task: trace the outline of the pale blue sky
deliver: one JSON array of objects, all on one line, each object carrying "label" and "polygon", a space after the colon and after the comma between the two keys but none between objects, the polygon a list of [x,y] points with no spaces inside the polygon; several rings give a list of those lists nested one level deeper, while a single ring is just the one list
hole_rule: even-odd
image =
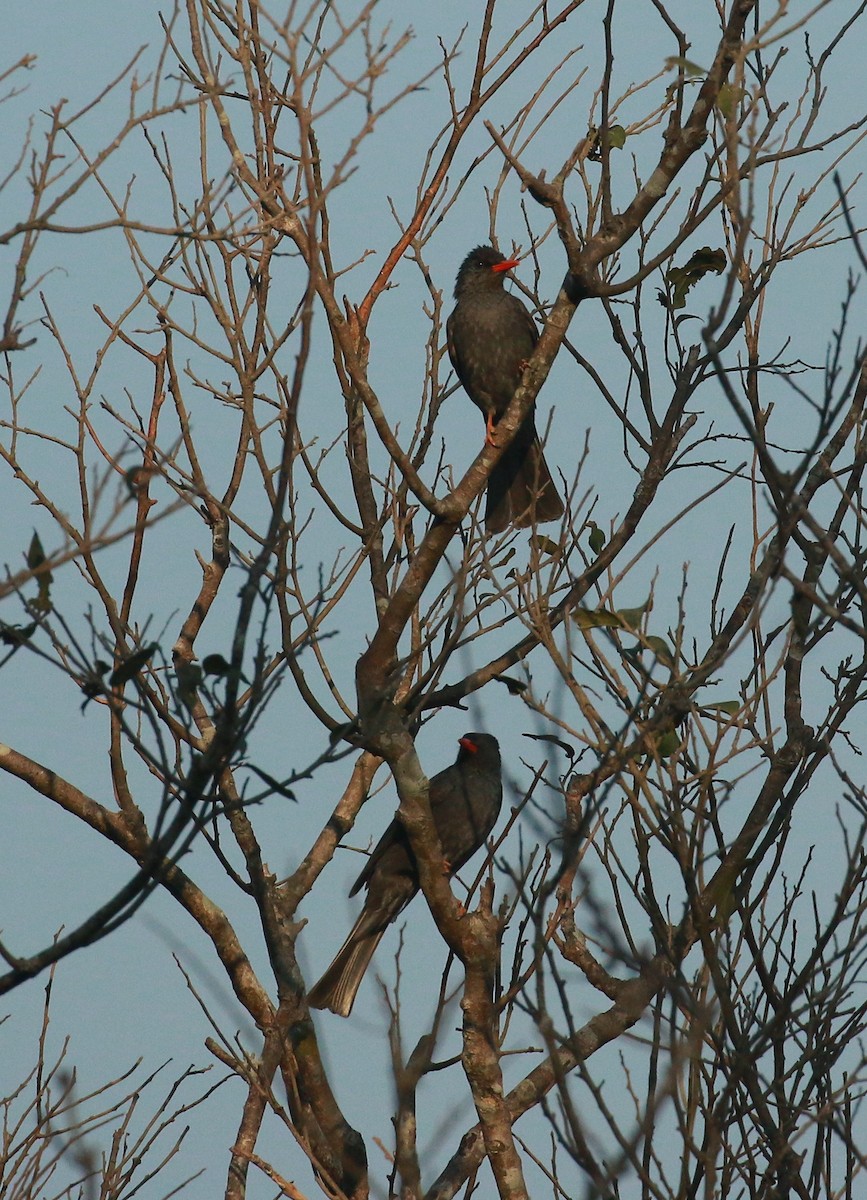
[{"label": "pale blue sky", "polygon": [[[54,988],[52,1047],[69,1031],[82,1091],[144,1058],[147,1071],[172,1057],[170,1071],[211,1061],[201,1042],[210,1032],[169,952],[181,953],[218,1019],[254,1053],[259,1045],[188,918],[169,900],[157,894],[122,932],[61,965]],[[7,823],[0,876],[0,923],[13,950],[30,953],[62,924],[72,926],[128,879],[131,867],[117,852],[7,778],[3,784]],[[5,146],[17,146],[28,115],[67,97],[71,109],[93,98],[143,44],[142,74],[151,69],[160,37],[156,6],[88,1],[74,7],[51,3],[19,5],[6,17],[5,63],[34,52],[38,61],[22,80],[28,89],[0,108]],[[345,278],[347,295],[360,299],[396,235],[386,196],[403,216],[409,211],[429,137],[448,117],[442,83],[437,77],[385,118],[353,180],[335,195],[331,214],[335,254],[348,263],[370,248],[372,257]],[[94,704],[80,712],[80,699],[56,670],[20,653],[2,673],[3,739],[60,771],[105,803],[109,793],[103,712]],[[33,271],[52,269],[40,288],[85,369],[103,329],[92,306],[118,312],[134,289],[119,234],[45,239]],[[594,518],[603,526],[625,508],[636,478],[623,464],[621,433],[613,415],[563,356],[542,394],[540,410],[555,409],[549,458],[569,475],[591,429],[590,453],[578,492],[599,496]],[[316,1019],[348,1119],[366,1134],[391,1141],[385,1022],[371,973],[350,1022],[326,1014]],[[404,263],[371,322],[371,377],[392,420],[409,431],[420,396],[426,323],[418,274]],[[785,356],[821,365],[852,255],[839,247],[784,265],[768,300],[768,345],[794,339]],[[683,563],[691,563],[690,596],[698,612],[691,634],[700,637],[718,564],[707,545],[707,515],[701,509],[621,584],[619,607],[642,603],[655,576],[659,628],[674,619]],[[542,751],[519,734],[543,727],[499,686],[475,696],[467,712],[443,712],[419,736],[420,753],[431,774],[451,761],[463,730],[486,727],[501,737],[508,777],[520,791],[532,777],[520,758],[541,762]],[[573,46],[583,46],[572,62],[587,73],[528,154],[528,165],[554,171],[587,127],[602,60],[602,4],[588,2],[533,69],[542,71]],[[269,865],[280,874],[291,870],[324,820],[349,773],[347,761],[297,789],[299,804],[273,798],[254,817]],[[199,574],[193,551],[205,549],[203,528],[183,515],[146,565],[144,594],[158,611],[152,635],[170,646]],[[459,4],[404,6],[390,0],[381,6],[381,23],[413,23],[416,38],[382,85],[394,87],[419,75],[437,58],[436,37],[450,43],[468,20],[467,50],[454,69],[459,83],[471,66],[476,13]],[[456,267],[469,247],[488,238],[486,188],[495,184],[500,164],[493,154],[479,168],[428,249],[428,262],[449,301]],[[304,910],[311,924],[300,945],[312,979],[331,957],[356,909],[345,893],[359,868],[357,855],[341,854]],[[232,1081],[194,1125],[176,1179],[206,1163],[209,1174],[186,1193],[196,1200],[219,1193],[241,1101],[241,1086]],[[288,682],[256,732],[251,749],[261,767],[280,776],[323,745],[322,732],[291,703]],[[444,954],[420,900],[407,916],[413,930],[426,930],[405,953],[407,1047],[422,1032]],[[619,85],[656,73],[673,50],[649,4],[636,3],[615,30]],[[37,324],[38,344],[12,362],[17,378],[42,369],[28,401],[40,421],[48,410],[68,437],[71,395],[57,348]],[[12,1016],[0,1031],[0,1089],[32,1065],[44,977],[0,1003]],[[428,1184],[472,1119],[469,1098],[451,1073],[431,1080],[432,1108],[444,1116],[423,1129]],[[823,120],[828,128],[848,123],[867,108],[858,31],[835,59]],[[34,524],[50,548],[51,527],[2,470],[0,561],[17,568]],[[624,373],[598,306],[581,306],[570,333],[616,392]],[[473,459],[482,439],[479,416],[458,392],[444,405],[441,428],[456,472]],[[134,210],[148,215],[164,202],[143,141],[134,137],[108,171],[116,186],[136,173]],[[258,966],[268,973],[254,914],[245,910],[203,851],[195,853],[195,876],[229,911]],[[321,323],[304,420],[336,424],[342,412]],[[95,392],[119,403],[125,388],[147,400],[151,381],[131,352],[110,362]],[[671,11],[695,33],[690,58],[708,62],[716,36],[712,0],[680,0]],[[216,477],[228,459],[233,418],[202,403],[193,420],[208,422],[207,456]],[[518,187],[510,181],[501,196],[497,231],[502,243],[528,244]],[[122,92],[89,117],[82,128],[91,151],[110,138],[125,114]],[[333,664],[348,695],[358,646],[353,625],[338,619]],[[270,1134],[262,1148],[286,1175],[309,1187],[303,1162],[284,1134]],[[189,187],[196,179],[182,151],[196,156],[196,117],[191,113],[169,126],[174,154]],[[351,842],[378,836],[395,806],[390,787],[367,807]],[[774,399],[792,418],[781,424],[778,439],[802,442],[807,409],[778,383]],[[661,498],[654,530],[708,482],[683,475]],[[565,269],[559,244],[552,236],[542,250],[542,295],[553,299]],[[36,470],[71,507],[75,487],[60,456],[45,455]],[[734,552],[745,553],[749,507],[745,487],[723,493],[733,521],[742,522]],[[712,384],[702,391],[703,422],[733,432],[720,391]],[[338,153],[347,130],[335,114],[320,129],[324,160]],[[68,567],[55,587],[75,612],[86,602],[86,592]],[[519,74],[487,116],[495,123],[507,115],[527,86]],[[629,145],[643,172],[659,152],[658,129]],[[455,172],[462,172],[490,142],[480,124],[462,149]],[[230,613],[224,612],[200,645],[200,652],[224,651]],[[3,229],[18,217],[24,195],[14,186],[0,196]],[[690,310],[704,315],[722,286],[712,279],[696,288]],[[84,220],[105,210],[91,190],[72,206],[67,219]],[[374,962],[391,982],[396,935],[390,934]],[[804,39],[795,35],[785,71],[800,77]],[[693,244],[721,245],[719,220],[713,217]],[[625,153],[615,166],[621,196],[630,186],[631,166]],[[641,92],[624,106],[623,121],[634,119],[650,104]],[[740,671],[734,660],[717,697],[734,694]],[[511,0],[501,6],[503,30],[526,6]],[[746,457],[741,444],[715,447],[731,464]],[[843,170],[850,179],[867,163],[862,147]],[[143,771],[136,782],[145,808],[155,792]],[[510,1082],[528,1069],[522,1056],[505,1068]],[[388,1174],[369,1141],[373,1179]],[[649,312],[649,327],[662,335],[662,308]],[[654,280],[645,289],[645,310],[656,304]],[[536,234],[546,226],[540,209],[530,213]],[[811,159],[802,188],[826,160]],[[528,842],[540,833],[528,820],[521,828]],[[694,320],[683,336],[698,339],[700,324]],[[34,299],[25,316],[36,321],[40,311]],[[257,1181],[251,1197],[274,1191]],[[833,195],[826,184],[817,213]]]}]

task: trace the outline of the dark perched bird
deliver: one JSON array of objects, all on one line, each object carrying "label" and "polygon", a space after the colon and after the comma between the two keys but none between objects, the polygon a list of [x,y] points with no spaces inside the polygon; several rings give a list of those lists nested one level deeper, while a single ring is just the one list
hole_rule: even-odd
[{"label": "dark perched bird", "polygon": [[[539,336],[533,317],[520,299],[504,290],[505,273],[518,264],[489,246],[480,246],[468,253],[458,272],[455,289],[456,305],[447,322],[447,345],[452,364],[468,396],[485,415],[488,440],[494,445],[496,424],[509,405]],[[510,524],[519,527],[560,519],[564,509],[546,463],[531,409],[489,477],[485,519],[488,532],[503,532]]]},{"label": "dark perched bird", "polygon": [[[381,938],[388,927],[419,891],[418,866],[402,823],[395,817],[374,849],[351,891],[352,896],[365,884],[367,891],[362,911],[335,959],[308,995],[310,1007],[329,1009],[342,1017],[350,1014],[360,983]],[[502,799],[501,762],[498,741],[490,734],[470,732],[459,739],[460,750],[456,762],[430,779],[429,798],[432,814],[450,875],[460,869],[484,842],[496,822]]]}]

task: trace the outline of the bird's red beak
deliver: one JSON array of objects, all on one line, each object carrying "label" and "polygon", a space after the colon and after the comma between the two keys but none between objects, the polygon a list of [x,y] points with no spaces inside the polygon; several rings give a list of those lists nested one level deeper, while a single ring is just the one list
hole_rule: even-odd
[{"label": "bird's red beak", "polygon": [[496,273],[501,273],[512,269],[518,266],[520,261],[521,260],[506,260],[502,262],[494,264],[491,269]]},{"label": "bird's red beak", "polygon": [[478,752],[478,746],[468,737],[461,737],[458,741],[461,746],[469,752],[474,753]]}]

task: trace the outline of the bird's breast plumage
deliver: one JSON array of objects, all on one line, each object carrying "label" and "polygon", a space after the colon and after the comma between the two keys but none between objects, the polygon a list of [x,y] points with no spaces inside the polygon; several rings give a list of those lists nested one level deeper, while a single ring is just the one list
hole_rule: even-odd
[{"label": "bird's breast plumage", "polygon": [[520,300],[510,294],[500,291],[467,295],[462,298],[449,319],[448,334],[450,355],[461,382],[473,402],[484,411],[503,412],[508,405],[520,381],[524,366],[531,356],[537,337],[533,319]]}]

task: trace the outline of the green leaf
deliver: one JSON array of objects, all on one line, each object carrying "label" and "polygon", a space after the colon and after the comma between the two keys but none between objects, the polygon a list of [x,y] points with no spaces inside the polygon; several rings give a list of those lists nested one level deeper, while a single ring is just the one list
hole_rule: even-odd
[{"label": "green leaf", "polygon": [[589,545],[592,552],[596,555],[600,554],[606,543],[606,538],[604,532],[596,523],[592,521],[588,523],[589,527]]},{"label": "green leaf", "polygon": [[615,149],[622,149],[627,138],[626,130],[621,125],[614,125],[600,130],[594,126],[589,127],[587,136],[589,143],[588,157],[591,161],[598,162],[602,161],[602,151],[603,143],[608,150]]},{"label": "green leaf", "polygon": [[665,59],[665,66],[669,69],[681,71],[688,77],[693,78],[703,76],[707,73],[705,69],[699,65],[684,57],[676,56],[670,56]]},{"label": "green leaf", "polygon": [[26,557],[27,566],[31,571],[35,571],[48,561],[47,560],[38,532],[34,531]]},{"label": "green leaf", "polygon": [[158,648],[158,643],[152,643],[134,652],[119,665],[111,674],[109,682],[111,687],[120,686],[134,678],[142,669]]},{"label": "green leaf", "polygon": [[498,677],[498,682],[502,683],[512,695],[520,695],[527,690],[528,685],[525,681],[516,679],[508,676],[503,675]]},{"label": "green leaf", "polygon": [[45,567],[48,561],[38,534],[35,530],[26,557],[27,566],[34,574],[38,589],[36,599],[32,602],[35,609],[42,612],[49,612],[52,606],[50,595],[50,590],[53,579],[52,572]]},{"label": "green leaf", "polygon": [[558,557],[562,554],[562,549],[559,543],[552,540],[544,535],[536,534],[531,537],[531,543],[542,553],[548,554],[552,557]]},{"label": "green leaf", "polygon": [[717,711],[729,715],[736,715],[740,710],[742,706],[740,701],[736,700],[731,700],[702,705],[702,711],[713,712]]},{"label": "green leaf", "polygon": [[676,731],[669,731],[659,737],[656,744],[657,752],[662,759],[670,756],[677,751],[681,743],[681,739],[679,735]]},{"label": "green leaf", "polygon": [[212,675],[220,677],[228,675],[231,671],[231,665],[220,653],[214,653],[206,656],[202,661],[202,669],[206,675]]},{"label": "green leaf", "polygon": [[548,743],[557,747],[572,761],[575,759],[575,750],[571,745],[552,734],[540,734],[526,733],[522,735],[531,740],[535,740]]},{"label": "green leaf", "polygon": [[175,674],[177,682],[177,695],[187,710],[192,712],[196,705],[198,698],[198,691],[203,679],[203,670],[196,662],[179,662],[175,665]]},{"label": "green leaf", "polygon": [[586,629],[605,627],[621,627],[620,615],[606,609],[592,610],[579,608],[572,611],[572,619],[579,628]]},{"label": "green leaf", "polygon": [[130,497],[136,497],[138,494],[146,489],[150,480],[154,474],[154,470],[139,463],[125,472],[124,481],[128,490]]},{"label": "green leaf", "polygon": [[107,689],[102,677],[110,670],[109,664],[99,658],[87,672],[80,685],[80,690],[85,698],[80,709],[83,713],[89,702],[97,697],[106,695]]},{"label": "green leaf", "polygon": [[653,651],[657,658],[662,662],[670,666],[674,667],[674,656],[670,647],[666,640],[660,637],[652,635],[648,635],[645,639],[646,647]]},{"label": "green leaf", "polygon": [[79,710],[83,713],[91,700],[96,698],[97,696],[104,695],[106,690],[101,681],[89,678],[81,685],[80,690],[84,698]]},{"label": "green leaf", "polygon": [[234,669],[230,663],[219,653],[206,655],[201,664],[204,675],[248,683],[246,678],[240,669]]},{"label": "green leaf", "polygon": [[720,924],[728,923],[736,908],[736,902],[733,884],[728,884],[725,888],[720,890],[716,902],[715,909],[717,920]]},{"label": "green leaf", "polygon": [[279,781],[261,769],[251,763],[247,766],[251,770],[259,777],[277,794],[285,798],[294,801],[298,801],[295,793],[285,784]]},{"label": "green leaf", "polygon": [[10,625],[0,622],[0,644],[11,646],[19,646],[27,642],[35,631],[37,627],[36,622],[32,622],[25,626]]},{"label": "green leaf", "polygon": [[734,84],[727,82],[720,87],[717,99],[717,108],[725,119],[730,119],[747,93],[744,88]]},{"label": "green leaf", "polygon": [[727,261],[724,250],[703,247],[694,253],[683,267],[672,266],[667,271],[665,277],[669,293],[657,292],[660,303],[671,311],[676,311],[684,308],[689,291],[708,273],[720,274],[725,270]]},{"label": "green leaf", "polygon": [[51,573],[38,576],[38,590],[36,598],[30,603],[30,607],[41,613],[47,613],[51,611],[52,603],[50,596]]},{"label": "green leaf", "polygon": [[618,614],[623,628],[635,631],[641,627],[645,614],[650,611],[651,605],[651,601],[649,597],[642,605],[633,608],[619,609]]}]

